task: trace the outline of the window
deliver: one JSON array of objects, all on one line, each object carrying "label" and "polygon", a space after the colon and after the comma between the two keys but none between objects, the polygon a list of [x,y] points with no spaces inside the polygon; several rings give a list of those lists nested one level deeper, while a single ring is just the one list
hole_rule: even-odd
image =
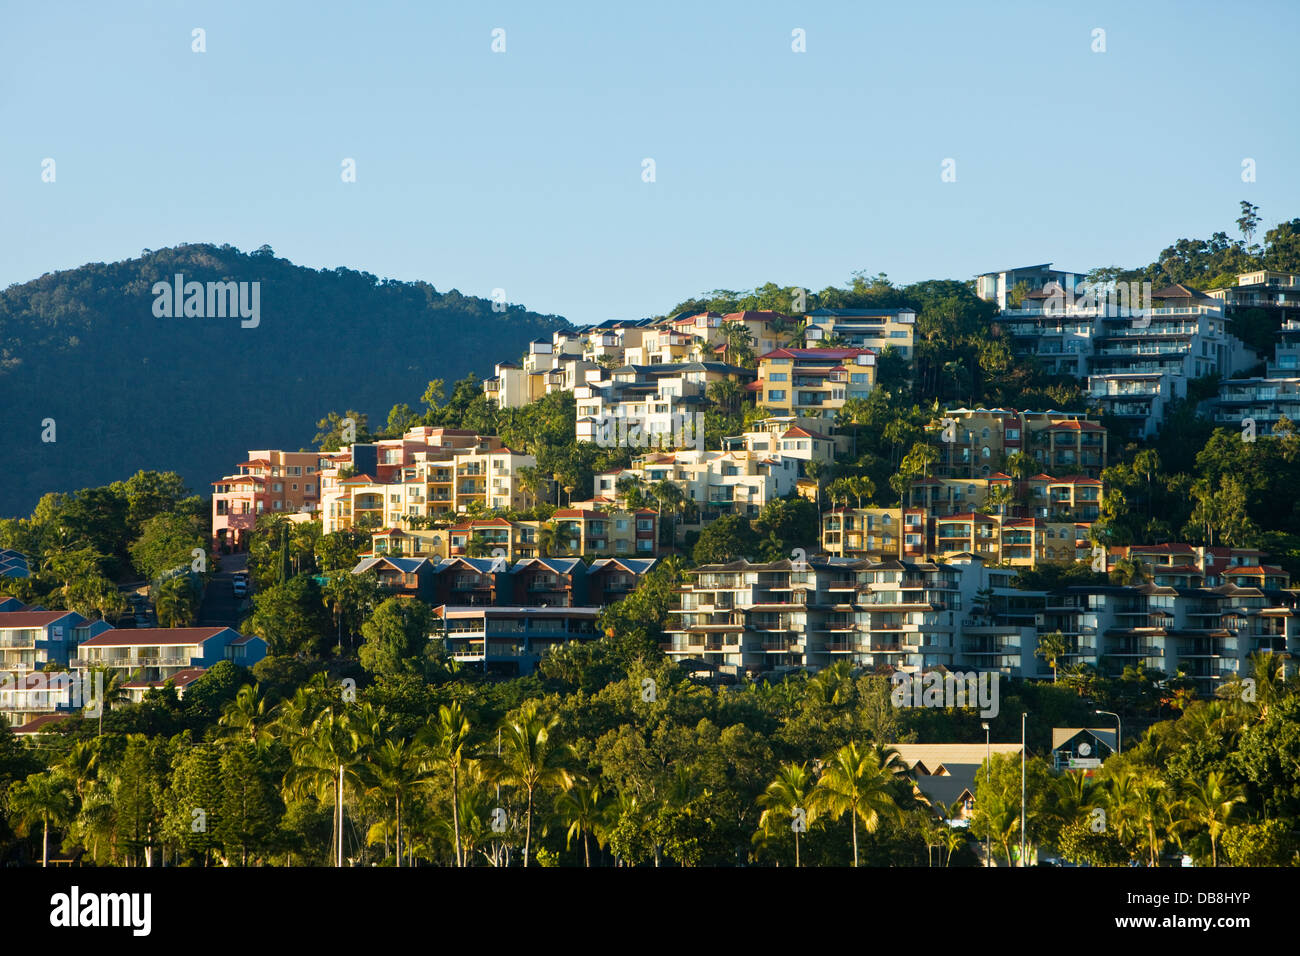
[{"label": "window", "polygon": [[780,382],[784,382],[788,381],[788,374],[784,372],[773,372],[768,375],[768,379],[771,381]]},{"label": "window", "polygon": [[291,490],[297,491],[298,489],[298,484],[296,483],[292,483],[291,486]]},{"label": "window", "polygon": [[273,483],[273,491],[278,492],[283,492],[283,483],[277,483]]},{"label": "window", "polygon": [[866,384],[868,381],[868,376],[864,373],[854,373],[849,377],[852,384]]},{"label": "window", "polygon": [[785,401],[786,397],[786,392],[783,390],[768,390],[768,401]]}]

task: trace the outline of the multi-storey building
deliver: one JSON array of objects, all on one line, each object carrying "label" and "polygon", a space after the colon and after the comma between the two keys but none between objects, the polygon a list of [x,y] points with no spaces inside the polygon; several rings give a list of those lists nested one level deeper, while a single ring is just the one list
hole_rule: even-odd
[{"label": "multi-storey building", "polygon": [[794,493],[799,475],[800,459],[743,451],[699,451],[690,449],[669,454],[649,454],[635,458],[631,468],[597,474],[594,479],[594,495],[601,500],[616,500],[621,494],[618,484],[620,480],[634,480],[647,488],[661,481],[672,481],[682,489],[685,499],[695,504],[700,522],[707,522],[729,513],[753,517],[769,502]]},{"label": "multi-storey building", "polygon": [[837,451],[843,446],[847,449],[848,440],[847,436],[829,436],[814,428],[789,423],[797,420],[792,418],[769,418],[756,423],[755,430],[722,438],[722,449],[729,451],[746,451],[758,454],[773,454],[796,459],[803,463],[812,461],[824,465],[833,465]]},{"label": "multi-storey building", "polygon": [[1253,421],[1256,435],[1270,435],[1283,418],[1294,424],[1300,424],[1300,319],[1286,319],[1278,330],[1273,360],[1267,364],[1265,377],[1227,379],[1220,383],[1218,399],[1211,405],[1214,424],[1238,429],[1247,421]]},{"label": "multi-storey building", "polygon": [[877,353],[869,349],[853,348],[802,349],[780,348],[764,354],[759,359],[758,379],[751,387],[758,405],[778,413],[812,419],[833,419],[849,398],[866,398],[875,386]]},{"label": "multi-storey building", "polygon": [[990,477],[1007,468],[1007,458],[1022,452],[1035,461],[1039,469],[1067,474],[1075,473],[1097,478],[1107,464],[1108,434],[1103,426],[1085,413],[958,408],[946,410],[931,426],[929,434],[941,454],[935,468],[937,477]]},{"label": "multi-storey building", "polygon": [[259,637],[241,635],[228,627],[189,628],[158,628],[145,631],[125,630],[107,630],[81,643],[70,663],[74,670],[107,668],[122,671],[129,679],[123,686],[134,700],[139,701],[147,690],[170,684],[182,688],[220,661],[229,660],[240,666],[251,667],[266,656],[267,643]]},{"label": "multi-storey building", "polygon": [[510,361],[497,363],[494,378],[484,379],[483,386],[485,396],[501,408],[519,408],[554,392],[571,391],[589,375],[599,373],[599,365],[584,356],[587,336],[582,332],[555,332],[550,340],[538,339],[531,342],[521,364]]},{"label": "multi-storey building", "polygon": [[[799,667],[818,669],[843,659],[866,668],[914,672],[968,661],[960,642],[963,610],[972,605],[981,586],[1009,590],[1010,572],[988,571],[978,559],[964,559],[947,564],[897,561],[847,561],[832,558],[808,560],[800,567],[789,561],[759,564],[743,561],[697,567],[670,607],[675,620],[665,629],[664,652],[676,660],[700,660],[727,673],[764,673]],[[1020,667],[1019,651],[1000,654],[997,662],[981,661],[984,669]]]},{"label": "multi-storey building", "polygon": [[945,560],[964,554],[976,554],[988,564],[1035,568],[1039,563],[1079,560],[1090,554],[1087,523],[1051,522],[1040,518],[1007,516],[970,511],[936,514],[922,508],[844,508],[823,512],[821,548],[830,555],[848,558],[882,560],[888,558]]},{"label": "multi-storey building", "polygon": [[22,553],[10,548],[0,548],[0,577],[21,578],[29,577],[30,573],[27,559]]},{"label": "multi-storey building", "polygon": [[1263,310],[1281,324],[1291,320],[1300,320],[1300,275],[1267,270],[1258,270],[1254,272],[1239,274],[1236,286],[1207,290],[1206,295],[1217,300],[1225,306],[1227,315],[1231,317],[1242,311],[1253,309]]},{"label": "multi-storey building", "polygon": [[792,667],[820,668],[839,659],[882,671],[918,672],[938,668],[999,671],[1008,675],[1051,679],[1051,668],[1035,654],[1041,636],[1060,631],[1068,648],[1057,669],[1087,663],[1110,675],[1138,662],[1171,676],[1180,673],[1193,679],[1201,696],[1209,696],[1224,681],[1247,673],[1249,655],[1262,652],[1294,654],[1300,649],[1299,592],[1225,584],[1211,588],[1173,588],[1154,584],[1070,586],[1054,592],[1013,589],[1013,569],[988,568],[978,556],[966,555],[947,562],[873,561],[815,558],[800,568],[787,561],[760,565],[743,561],[693,568],[690,581],[678,589],[663,650],[676,661],[702,661],[725,672],[765,673]]},{"label": "multi-storey building", "polygon": [[439,625],[432,637],[441,639],[450,657],[464,664],[479,665],[485,672],[518,675],[530,673],[542,656],[558,646],[573,641],[593,640],[601,636],[595,622],[603,608],[629,595],[656,562],[636,559],[600,559],[588,565],[579,559],[534,558],[509,566],[482,559],[452,559],[439,565],[435,587]]},{"label": "multi-storey building", "polygon": [[808,313],[804,341],[811,347],[834,336],[840,339],[849,347],[868,349],[880,355],[886,347],[894,347],[903,359],[909,362],[913,359],[916,313],[913,309],[903,307],[891,309],[842,309],[820,308]]},{"label": "multi-storey building", "polygon": [[976,279],[976,294],[982,299],[996,303],[999,309],[1004,311],[1017,305],[1016,298],[1020,292],[1029,293],[1040,292],[1053,283],[1067,293],[1074,294],[1076,274],[1052,269],[1049,263],[997,271],[978,275]]},{"label": "multi-storey building", "polygon": [[[914,480],[908,489],[907,504],[910,508],[922,508],[938,518],[978,510],[1018,517],[1036,518],[1054,522],[1089,524],[1099,517],[1103,486],[1101,480],[1083,476],[1055,477],[1041,473],[1020,481],[998,471],[987,478],[922,478]],[[994,504],[993,494],[999,494],[999,503]]]},{"label": "multi-storey building", "polygon": [[25,673],[0,673],[0,714],[11,727],[20,727],[35,719],[57,714],[70,715],[86,703],[75,686],[73,675],[65,671],[53,672],[32,671]]},{"label": "multi-storey building", "polygon": [[715,382],[732,381],[743,388],[755,377],[752,370],[719,362],[682,362],[670,364],[622,367],[592,378],[574,390],[577,411],[576,436],[579,441],[613,444],[621,441],[629,426],[634,424],[648,443],[663,434],[665,442],[672,441],[689,429],[694,439],[696,416],[712,403],[707,392]]},{"label": "multi-storey building", "polygon": [[22,674],[39,671],[51,663],[65,665],[76,653],[79,645],[98,634],[111,630],[111,626],[103,621],[90,621],[75,612],[63,610],[15,610],[0,614],[0,672]]},{"label": "multi-storey building", "polygon": [[249,450],[247,461],[238,464],[236,473],[213,482],[212,511],[213,548],[224,551],[244,550],[257,517],[264,513],[314,513],[319,509],[321,498],[320,473],[330,462],[318,452],[290,452],[272,449]]},{"label": "multi-storey building", "polygon": [[[532,506],[535,497],[521,480],[519,469],[537,464],[534,456],[522,454],[501,445],[499,438],[460,433],[455,444],[423,444],[422,440],[408,441],[385,448],[353,446],[350,455],[352,463],[370,457],[369,467],[388,476],[386,481],[369,471],[343,478],[339,460],[323,474],[322,523],[325,534],[352,527],[397,528],[406,526],[414,519],[426,519],[466,511],[474,502],[488,509],[525,509]],[[386,461],[377,460],[382,452]]]}]

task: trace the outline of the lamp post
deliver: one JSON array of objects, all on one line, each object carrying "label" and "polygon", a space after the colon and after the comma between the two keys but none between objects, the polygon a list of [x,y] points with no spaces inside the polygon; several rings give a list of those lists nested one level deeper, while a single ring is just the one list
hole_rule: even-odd
[{"label": "lamp post", "polygon": [[1021,813],[1021,823],[1020,828],[1021,834],[1020,864],[1023,868],[1026,864],[1026,831],[1025,827],[1026,805],[1026,750],[1025,746],[1026,736],[1025,732],[1027,713],[1022,712],[1022,790]]},{"label": "lamp post", "polygon": [[1116,713],[1099,710],[1093,712],[1098,715],[1113,716],[1117,722],[1117,743],[1116,754],[1122,753],[1122,724],[1119,715]]},{"label": "lamp post", "polygon": [[[991,792],[991,755],[990,732],[990,723],[987,721],[983,721],[982,726],[986,733],[986,784]],[[986,867],[991,867],[991,828],[986,833]]]}]

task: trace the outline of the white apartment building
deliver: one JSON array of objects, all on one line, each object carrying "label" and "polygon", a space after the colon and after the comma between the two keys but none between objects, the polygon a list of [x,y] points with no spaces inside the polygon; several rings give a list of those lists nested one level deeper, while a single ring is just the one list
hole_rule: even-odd
[{"label": "white apartment building", "polygon": [[661,481],[671,481],[681,488],[686,499],[697,505],[701,524],[725,515],[738,514],[753,517],[769,502],[787,496],[796,490],[799,473],[799,459],[744,451],[699,450],[689,449],[668,454],[650,454],[634,459],[632,468],[598,474],[594,478],[594,494],[596,498],[613,500],[618,497],[618,480],[629,478],[639,481],[647,488]]},{"label": "white apartment building", "polygon": [[756,374],[751,370],[718,362],[685,362],[645,366],[625,366],[590,379],[574,389],[577,415],[576,436],[578,441],[606,442],[611,430],[616,434],[627,429],[628,423],[635,423],[645,435],[672,434],[682,430],[684,422],[695,423],[695,413],[702,412],[710,403],[707,389],[716,382],[731,380],[743,388]]}]

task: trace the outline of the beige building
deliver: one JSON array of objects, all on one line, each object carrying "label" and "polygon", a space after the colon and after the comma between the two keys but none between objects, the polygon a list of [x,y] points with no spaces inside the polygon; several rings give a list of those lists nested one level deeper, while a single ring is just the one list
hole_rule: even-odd
[{"label": "beige building", "polygon": [[780,414],[820,420],[833,419],[848,398],[866,398],[874,387],[876,379],[876,353],[866,349],[798,349],[782,348],[763,354],[759,360],[758,381],[752,386],[757,404]]}]

